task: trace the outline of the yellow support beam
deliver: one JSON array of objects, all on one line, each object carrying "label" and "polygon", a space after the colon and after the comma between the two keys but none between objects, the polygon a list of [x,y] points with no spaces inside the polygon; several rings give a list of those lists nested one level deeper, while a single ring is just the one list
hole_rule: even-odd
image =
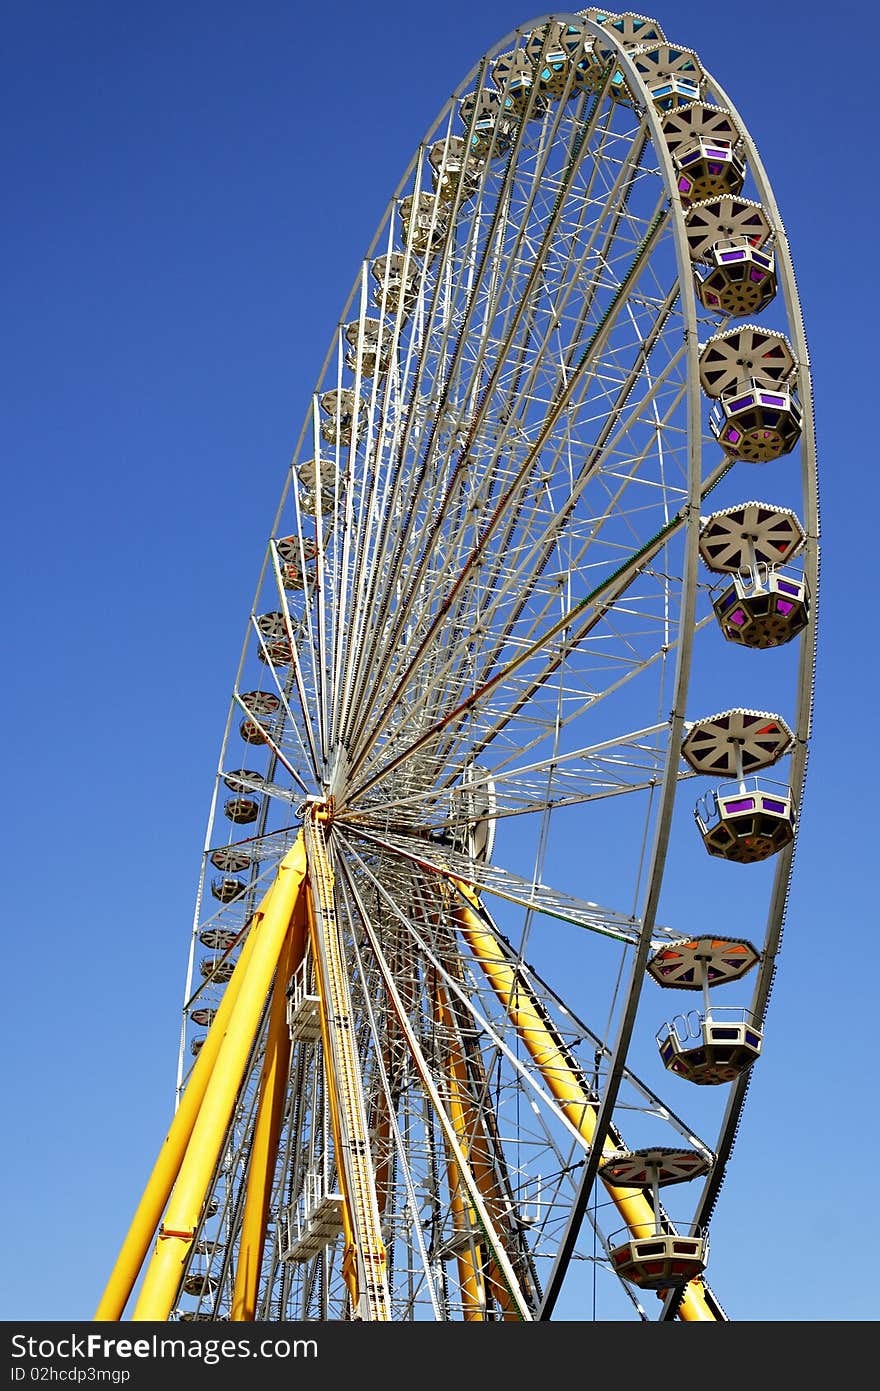
[{"label": "yellow support beam", "polygon": [[286,1099],[291,1047],[287,1015],[287,988],[291,977],[302,961],[305,947],[305,928],[304,895],[300,895],[295,909],[292,930],[288,935],[275,978],[262,1071],[259,1099],[250,1158],[230,1317],[231,1321],[252,1321],[255,1316],[259,1276],[263,1256],[265,1233],[284,1105]]},{"label": "yellow support beam", "polygon": [[[469,1201],[466,1188],[452,1149],[446,1142],[447,1172],[454,1229],[460,1239],[471,1233],[469,1244],[456,1252],[464,1321],[486,1321],[487,1305],[484,1275],[478,1249],[482,1242],[474,1207]],[[442,985],[438,981],[435,986],[435,1015],[447,1038],[445,1064],[450,1119],[463,1154],[470,1162],[472,1134],[466,1116],[467,1080],[464,1061],[453,1037],[452,1022]]]},{"label": "yellow support beam", "polygon": [[251,932],[255,939],[235,1005],[196,1119],[133,1315],[134,1321],[166,1321],[171,1311],[203,1207],[208,1186],[227,1135],[232,1112],[272,979],[277,967],[306,872],[305,842],[301,833],[281,864],[265,912],[257,912]]},{"label": "yellow support beam", "polygon": [[[456,1098],[451,1114],[458,1114],[457,1130],[475,1181],[514,1271],[527,1298],[531,1300],[534,1294],[533,1283],[521,1259],[521,1254],[510,1226],[509,1201],[501,1190],[492,1160],[492,1151],[486,1126],[488,1116],[492,1114],[475,1101],[472,1082],[462,1047],[462,1040],[455,1024],[446,988],[439,981],[436,987],[441,1016],[449,1041],[448,1063],[454,1069],[456,1084],[450,1090],[450,1100]],[[519,1319],[519,1314],[499,1268],[491,1253],[487,1249],[485,1263],[481,1268],[486,1285],[502,1310],[503,1320]],[[478,1090],[480,1095],[489,1096],[487,1080],[484,1073]],[[478,1057],[477,1066],[481,1065],[482,1059]]]},{"label": "yellow support beam", "polygon": [[[120,1321],[122,1317],[174,1184],[195,1123],[231,1016],[253,947],[254,936],[251,930],[246,937],[231,977],[226,986],[216,1014],[197,1058],[167,1134],[156,1160],[94,1317],[94,1321]],[[261,902],[259,911],[265,912],[272,892],[271,887]]]},{"label": "yellow support beam", "polygon": [[[588,1144],[592,1143],[598,1112],[583,1087],[579,1076],[559,1046],[528,989],[504,954],[495,936],[485,925],[476,912],[459,901],[453,909],[462,934],[550,1091],[566,1115]],[[606,1183],[605,1188],[633,1234],[645,1231],[648,1223],[653,1229],[654,1217],[653,1207],[641,1190],[618,1188]],[[686,1285],[677,1313],[682,1320],[714,1321],[714,1315],[706,1300],[702,1282],[695,1280]],[[459,882],[458,887],[468,902],[477,910],[480,901],[468,886]],[[605,1141],[603,1152],[611,1152],[616,1148],[610,1139]]]}]

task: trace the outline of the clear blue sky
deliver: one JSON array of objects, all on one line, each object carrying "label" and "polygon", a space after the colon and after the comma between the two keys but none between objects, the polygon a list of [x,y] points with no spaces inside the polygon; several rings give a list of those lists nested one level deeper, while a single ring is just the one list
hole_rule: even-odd
[{"label": "clear blue sky", "polygon": [[[132,4],[32,2],[5,6],[0,81],[4,173],[2,395],[5,675],[3,679],[6,1141],[2,1149],[4,1250],[0,1302],[4,1319],[90,1319],[170,1117],[186,954],[208,807],[232,681],[265,543],[295,437],[351,280],[408,159],[443,102],[488,46],[538,14],[505,0],[309,7],[266,0]],[[876,1320],[880,1306],[872,1233],[864,1230],[877,1154],[877,658],[876,242],[878,215],[870,61],[856,69],[852,54],[873,30],[867,3],[731,9],[659,0],[653,12],[671,40],[695,49],[733,97],[762,153],[791,241],[812,355],[821,481],[823,564],[815,730],[794,884],[764,1050],[713,1226],[711,1282],[733,1320]]]}]

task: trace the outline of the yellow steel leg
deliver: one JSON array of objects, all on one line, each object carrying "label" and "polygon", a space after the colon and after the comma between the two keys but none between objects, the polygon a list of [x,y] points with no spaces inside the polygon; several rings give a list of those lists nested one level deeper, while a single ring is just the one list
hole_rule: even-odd
[{"label": "yellow steel leg", "polygon": [[251,927],[255,940],[237,1000],[183,1159],[133,1317],[137,1321],[164,1321],[168,1319],[203,1206],[206,1191],[227,1133],[229,1121],[272,978],[276,970],[306,870],[305,848],[301,834],[281,864],[267,909]]},{"label": "yellow steel leg", "polygon": [[[460,1238],[470,1232],[475,1234],[467,1247],[456,1252],[464,1321],[485,1321],[487,1310],[484,1276],[476,1248],[480,1235],[475,1211],[468,1199],[466,1189],[452,1150],[447,1142],[447,1172],[454,1229]],[[447,1082],[450,1118],[463,1153],[470,1160],[470,1134],[465,1115],[466,1076],[463,1061],[450,1036],[446,1057]],[[438,1021],[451,1035],[451,1023],[442,986],[436,985],[435,1010]]]},{"label": "yellow steel leg", "polygon": [[[556,1042],[531,994],[503,953],[494,935],[485,926],[477,914],[460,902],[454,910],[460,930],[548,1087],[568,1117],[589,1145],[594,1135],[597,1111],[584,1089],[579,1077]],[[633,1232],[645,1232],[647,1223],[653,1226],[655,1212],[641,1190],[618,1188],[605,1184],[610,1197]],[[714,1321],[714,1315],[706,1300],[702,1282],[694,1279],[686,1287],[678,1309],[678,1317],[684,1320]],[[478,898],[465,884],[459,884],[460,891],[474,907],[478,907]],[[614,1150],[613,1142],[606,1140],[604,1149]]]},{"label": "yellow steel leg", "polygon": [[[175,1181],[223,1039],[253,947],[254,935],[252,930],[245,939],[233,973],[225,988],[218,1010],[200,1051],[162,1147],[159,1152],[149,1179],[94,1317],[96,1321],[117,1321],[121,1319]],[[264,897],[258,911],[265,912],[272,892],[271,888]]]},{"label": "yellow steel leg", "polygon": [[[527,1270],[523,1269],[510,1228],[506,1202],[502,1199],[491,1157],[491,1147],[486,1132],[484,1112],[475,1104],[467,1067],[445,987],[438,983],[437,995],[441,1021],[449,1036],[450,1112],[473,1175],[522,1287],[528,1296],[532,1284]],[[503,1319],[519,1319],[519,1314],[497,1264],[489,1253],[482,1276],[502,1310]],[[483,1305],[485,1318],[485,1289],[483,1290]]]},{"label": "yellow steel leg", "polygon": [[230,1317],[233,1322],[254,1320],[258,1288],[258,1279],[263,1255],[265,1231],[284,1103],[286,1098],[290,1055],[290,1036],[287,1021],[287,988],[290,978],[302,961],[305,942],[304,894],[297,901],[292,930],[288,936],[276,975],[268,1026],[258,1106],[248,1171],[247,1187]]}]

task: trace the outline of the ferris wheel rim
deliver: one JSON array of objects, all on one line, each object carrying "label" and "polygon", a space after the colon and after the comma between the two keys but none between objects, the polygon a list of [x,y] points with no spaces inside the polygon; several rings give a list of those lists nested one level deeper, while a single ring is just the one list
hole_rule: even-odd
[{"label": "ferris wheel rim", "polygon": [[[685,707],[688,688],[697,586],[697,545],[702,480],[700,471],[701,403],[697,382],[698,324],[690,266],[682,218],[673,216],[672,222],[686,327],[689,389],[688,408],[691,415],[688,494],[683,520],[687,549],[681,613],[689,617],[680,619],[682,634],[676,649],[675,697],[667,737],[660,810],[656,817],[651,865],[644,897],[646,908],[639,916],[641,924],[639,943],[633,963],[627,1004],[623,1013],[623,1023],[610,1067],[598,1125],[599,1140],[586,1172],[585,1203],[598,1168],[602,1137],[611,1125],[617,1095],[612,1079],[619,1079],[625,1070],[631,1032],[639,999],[647,954],[653,944],[654,918],[664,870],[665,850],[678,783],[677,758],[685,716]],[[811,631],[812,652],[809,657],[803,648],[797,725],[800,732],[798,748],[792,766],[792,784],[800,799],[805,773],[806,751],[804,703],[812,704],[812,667],[815,651],[815,629],[814,625]],[[663,142],[660,120],[650,102],[646,102],[644,114],[650,127],[673,205],[677,199],[672,161]],[[794,850],[793,846],[779,858],[772,914],[778,918],[778,937],[768,939],[777,944],[785,909]],[[730,1147],[749,1079],[746,1073],[741,1086],[736,1087],[718,1149],[720,1155]],[[522,25],[493,47],[475,67],[456,91],[463,91],[478,73],[485,72],[491,54],[502,52],[511,39],[529,31],[529,26]],[[627,49],[611,34],[620,66],[637,91],[642,81]],[[608,38],[609,34],[590,18],[575,14],[569,17],[597,36]],[[261,593],[264,577],[272,568],[278,569],[278,558],[270,544],[258,584],[257,595]],[[801,398],[809,411],[811,403],[807,365],[802,359],[799,364],[805,386]],[[398,186],[398,193],[407,187],[410,173],[424,151],[423,140]],[[343,311],[344,318],[364,281],[367,264],[366,260]],[[274,537],[294,475],[292,465],[272,532]],[[207,860],[217,796],[215,791],[203,856]],[[226,750],[233,725],[231,713],[221,752],[221,768],[225,763]],[[761,1008],[766,1007],[771,975],[761,977],[766,986]],[[309,413],[294,454],[295,462],[309,423]],[[455,93],[444,108],[436,125],[446,112],[454,112]],[[774,219],[774,228],[781,240],[785,240],[781,221]],[[244,668],[245,654],[243,650],[236,683],[236,691]],[[371,245],[371,251],[378,245],[384,223],[380,227]],[[273,747],[273,759],[284,761],[282,751]],[[316,444],[318,411],[311,420]],[[318,382],[323,380],[325,368],[332,358],[332,346]],[[201,911],[201,886],[196,908],[196,922]],[[751,138],[743,125],[745,144],[751,149]],[[789,263],[782,281],[788,293]],[[798,312],[799,308],[791,270],[791,287]],[[810,486],[815,490],[815,456]],[[398,202],[396,194],[389,205],[389,212]],[[532,28],[547,20],[533,21]],[[740,1090],[739,1104],[735,1106],[735,1098]],[[718,1187],[724,1168],[720,1165]],[[323,624],[320,619],[315,626],[322,630]],[[275,674],[270,660],[266,666]],[[773,198],[766,184],[768,200]],[[317,506],[320,519],[321,504],[319,499]],[[808,525],[808,540],[813,533]],[[721,91],[713,81],[713,90]],[[313,761],[316,767],[319,760],[316,755]],[[393,218],[388,216],[389,229]],[[190,973],[193,961],[191,948]],[[766,967],[772,972],[772,962]]]}]

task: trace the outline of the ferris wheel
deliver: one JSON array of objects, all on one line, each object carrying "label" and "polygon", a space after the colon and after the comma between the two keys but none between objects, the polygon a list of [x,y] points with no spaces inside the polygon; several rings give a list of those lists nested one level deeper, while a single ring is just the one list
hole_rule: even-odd
[{"label": "ferris wheel", "polygon": [[501,40],[464,79],[416,150],[362,262],[310,400],[263,559],[220,754],[191,940],[181,1034],[178,1108],[96,1317],[120,1318],[151,1247],[134,1319],[308,1320],[727,1319],[711,1280],[710,1226],[766,1031],[802,805],[811,719],[818,576],[818,498],[808,350],[786,234],[759,153],[732,102],[692,49],[672,43],[653,19],[591,9],[547,15]]}]

